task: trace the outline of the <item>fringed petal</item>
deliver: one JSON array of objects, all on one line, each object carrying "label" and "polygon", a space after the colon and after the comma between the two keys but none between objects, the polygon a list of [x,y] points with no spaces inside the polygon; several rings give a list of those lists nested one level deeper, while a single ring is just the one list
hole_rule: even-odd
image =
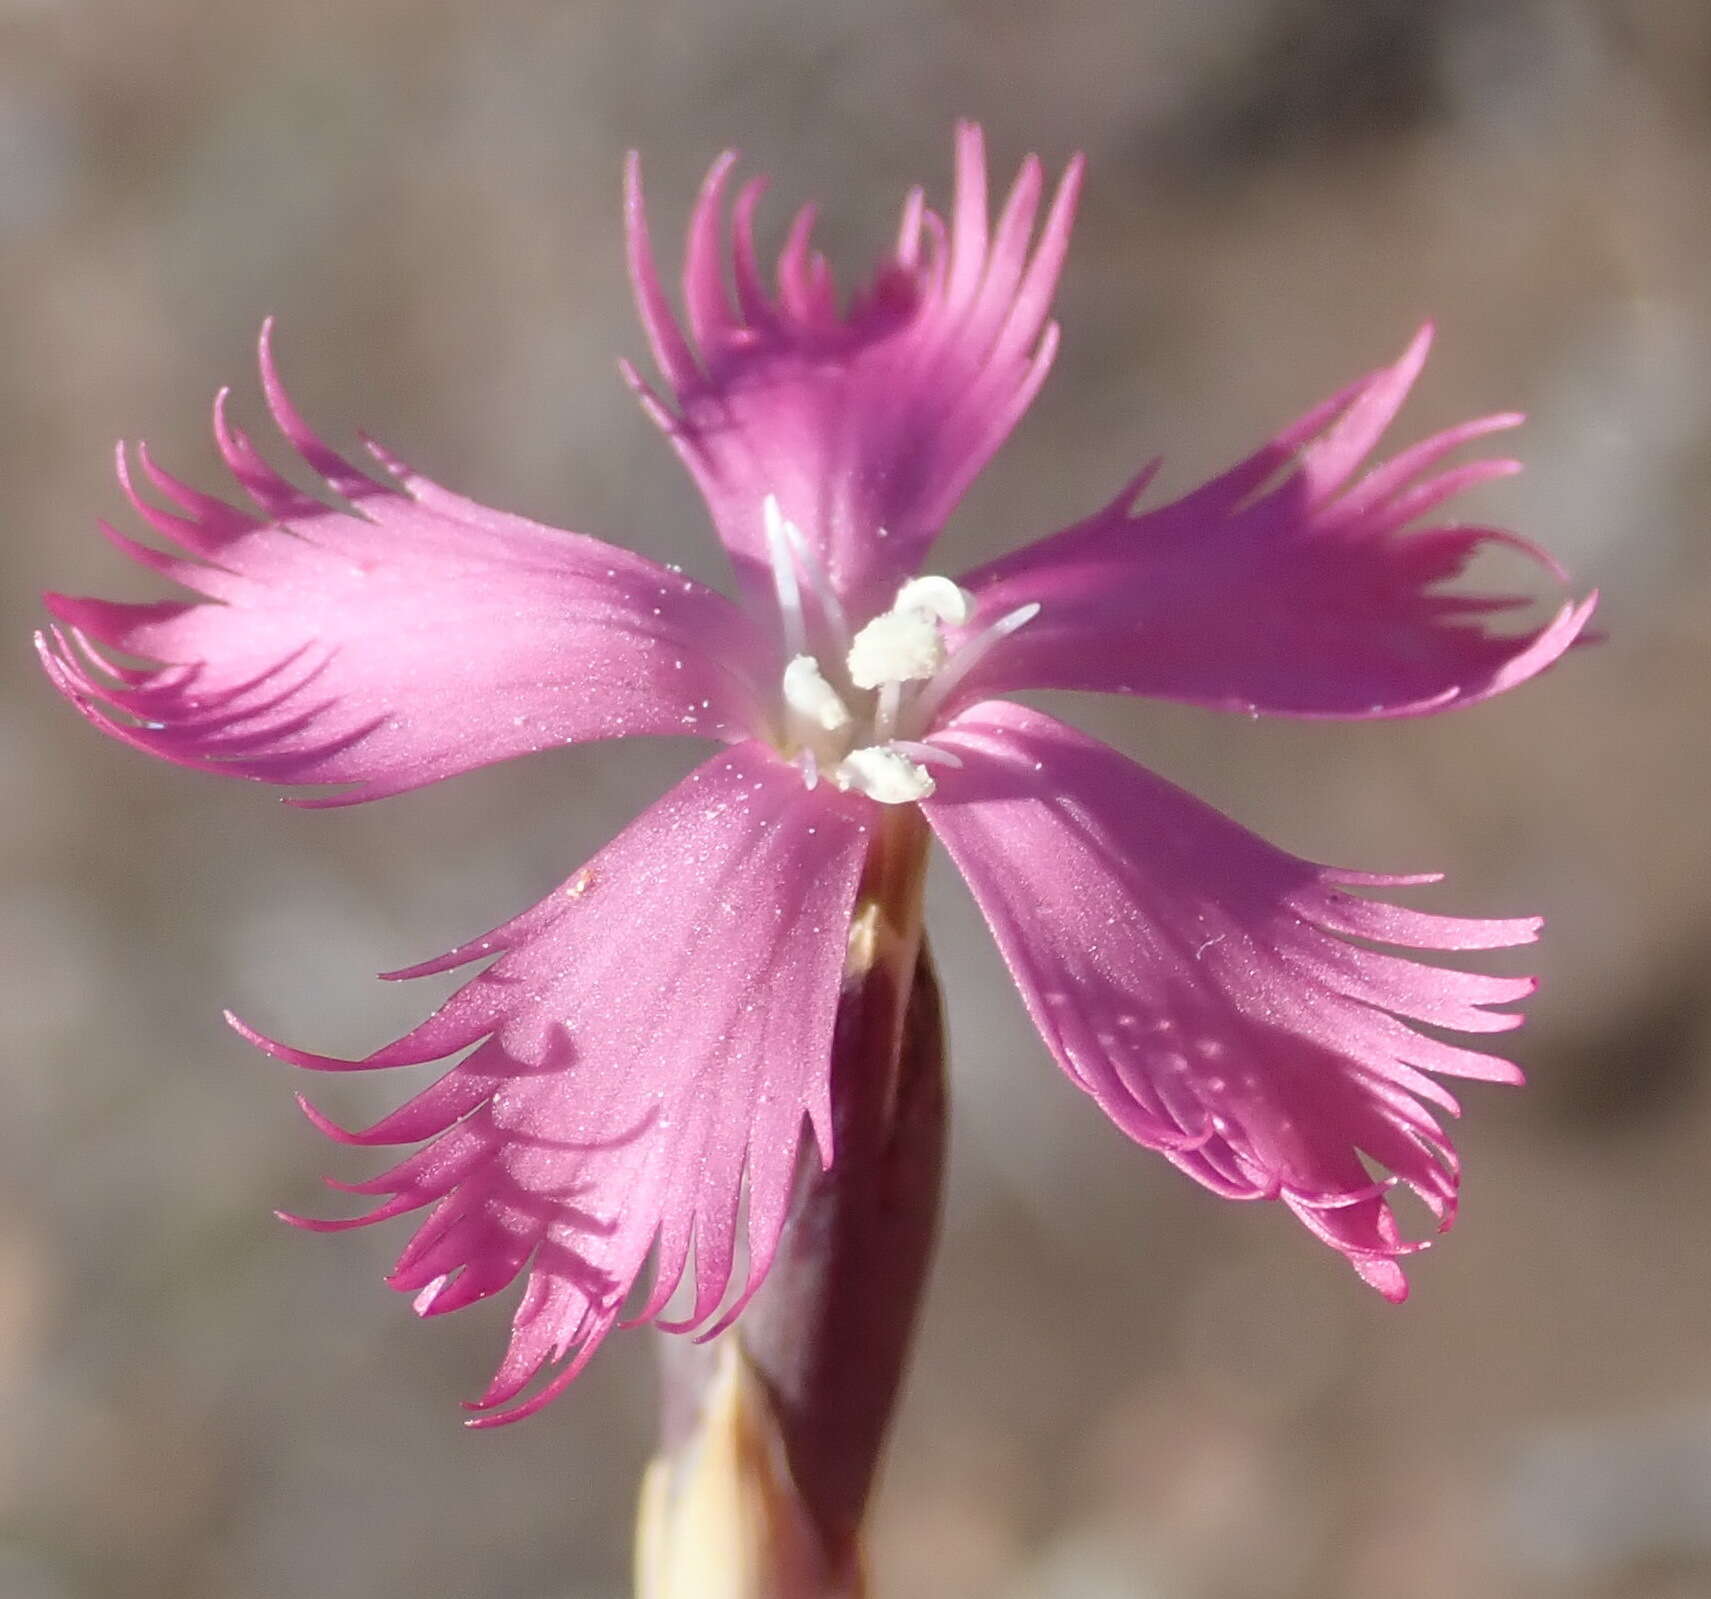
[{"label": "fringed petal", "polygon": [[[1427,1072],[1519,1083],[1514,1065],[1422,1034],[1410,1022],[1474,1032],[1507,1030],[1521,1018],[1489,1007],[1511,1004],[1533,991],[1533,980],[1444,969],[1347,942],[1349,936],[1438,951],[1493,948],[1531,942],[1538,920],[1464,920],[1409,911],[1350,894],[1350,885],[1390,887],[1419,880],[1338,872],[1290,857],[1109,748],[1040,714],[996,701],[971,708],[935,738],[965,763],[938,773],[938,791],[923,807],[971,886],[1045,1041],[1066,1072],[1128,1133],[1219,1194],[1238,1199],[1277,1199],[1392,1300],[1407,1292],[1397,1258],[1422,1246],[1405,1239],[1387,1200],[1391,1181],[1405,1182],[1448,1229],[1454,1217],[1459,1173],[1452,1145],[1429,1106],[1454,1114],[1456,1102]],[[1368,1161],[1391,1175],[1375,1181]]]},{"label": "fringed petal", "polygon": [[703,492],[746,594],[761,606],[773,603],[762,509],[769,494],[815,547],[852,614],[884,607],[900,579],[912,573],[962,493],[1007,436],[1044,379],[1057,339],[1047,313],[1067,245],[1081,172],[1079,157],[1070,163],[1034,236],[1043,191],[1040,163],[1027,157],[990,236],[981,130],[963,123],[957,134],[956,189],[948,228],[911,194],[895,249],[869,285],[840,310],[828,263],[811,247],[812,209],[800,211],[786,238],[771,291],[759,271],[752,229],[762,182],[744,186],[731,209],[730,279],[736,295],[727,294],[723,232],[731,156],[714,164],[689,222],[682,287],[684,325],[675,319],[656,267],[647,227],[638,165],[631,161],[627,197],[630,267],[638,309],[668,395],[663,399],[626,367],[631,384],[678,449]]},{"label": "fringed petal", "polygon": [[40,643],[49,676],[90,721],[126,743],[184,765],[287,785],[352,784],[331,803],[375,798],[532,750],[632,734],[701,734],[730,741],[750,735],[765,640],[724,597],[622,549],[477,505],[430,482],[375,445],[370,448],[399,485],[378,481],[331,450],[308,428],[281,385],[263,328],[261,380],[274,421],[300,462],[349,508],[328,505],[278,476],[216,402],[215,440],[255,511],[241,510],[178,481],[139,451],[143,477],[167,505],[145,498],[125,450],[119,452],[119,480],[134,509],[175,551],[156,550],[108,530],[122,551],[199,595],[198,601],[132,604],[49,596],[58,624]]},{"label": "fringed petal", "polygon": [[1529,596],[1463,592],[1447,587],[1482,550],[1517,551],[1560,590],[1567,577],[1547,553],[1503,529],[1419,522],[1461,491],[1520,469],[1512,460],[1484,460],[1443,468],[1450,451],[1521,419],[1499,414],[1438,433],[1357,480],[1353,477],[1399,409],[1427,356],[1429,329],[1398,360],[1336,395],[1223,476],[1163,508],[1136,513],[1129,509],[1152,469],[1097,515],[961,578],[990,617],[1036,602],[1041,614],[974,673],[963,691],[970,697],[1022,688],[1052,687],[1150,695],[1251,714],[1360,718],[1421,714],[1478,702],[1528,679],[1558,659],[1583,633],[1595,600],[1565,601],[1544,625],[1500,633],[1487,621],[1530,604]]},{"label": "fringed petal", "polygon": [[[531,1414],[564,1386],[624,1313],[625,1302],[654,1252],[654,1288],[631,1319],[656,1320],[687,1275],[687,1306],[670,1330],[707,1331],[730,1299],[740,1240],[746,1264],[736,1301],[758,1288],[778,1245],[806,1117],[830,1163],[830,1048],[853,899],[867,845],[865,803],[822,785],[812,792],[764,746],[746,743],[704,764],[539,906],[447,957],[446,965],[498,956],[410,1035],[359,1063],[308,1055],[243,1031],[263,1049],[296,1065],[333,1070],[426,1062],[475,1046],[448,1074],[370,1129],[349,1133],[307,1105],[313,1122],[339,1142],[366,1145],[429,1141],[380,1176],[346,1188],[379,1198],[374,1211],[349,1221],[299,1223],[333,1230],[433,1207],[388,1278],[425,1316],[460,1308],[527,1277],[505,1361],[476,1407],[487,1424]],[[545,1386],[522,1398],[532,1381],[556,1366]]]}]

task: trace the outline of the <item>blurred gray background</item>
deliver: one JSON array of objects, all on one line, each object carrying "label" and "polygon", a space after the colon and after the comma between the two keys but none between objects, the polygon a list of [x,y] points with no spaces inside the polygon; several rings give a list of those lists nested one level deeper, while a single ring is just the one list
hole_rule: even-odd
[{"label": "blurred gray background", "polygon": [[[405,1229],[320,1241],[278,1226],[269,1207],[317,1205],[317,1173],[361,1171],[296,1117],[292,1076],[224,1031],[221,1004],[301,1044],[351,1055],[393,1036],[445,987],[375,985],[368,974],[432,954],[530,904],[690,763],[688,745],[566,751],[362,809],[293,814],[261,790],[147,763],[80,726],[39,681],[27,648],[39,587],[150,594],[96,538],[93,517],[118,514],[110,441],[145,434],[170,465],[215,484],[204,405],[229,380],[254,420],[253,335],[269,310],[299,402],[337,440],[364,425],[454,487],[718,575],[702,511],[612,370],[643,345],[628,310],[616,219],[620,152],[642,147],[665,252],[705,163],[728,142],[778,179],[770,218],[814,194],[846,282],[886,237],[910,181],[945,195],[952,118],[984,119],[998,167],[1086,148],[1092,177],[1060,302],[1064,354],[1036,411],[956,520],[954,552],[972,561],[1092,508],[1156,450],[1170,490],[1194,483],[1438,316],[1440,349],[1395,441],[1492,408],[1526,408],[1525,477],[1482,492],[1476,511],[1544,540],[1604,593],[1609,642],[1501,702],[1430,723],[1366,726],[1257,723],[1153,706],[1076,706],[1078,718],[1298,853],[1365,869],[1450,871],[1420,903],[1477,914],[1548,913],[1544,991],[1517,1046],[1533,1086],[1467,1090],[1465,1219],[1392,1310],[1274,1209],[1224,1205],[1121,1139],[1048,1063],[959,884],[944,876],[933,911],[956,1039],[954,1172],[940,1268],[873,1538],[881,1599],[1679,1599],[1711,1592],[1711,1131],[1707,786],[1711,13],[1701,0],[938,0],[435,4],[423,0],[0,0],[0,488],[7,542],[0,747],[0,1011],[6,1078],[0,1189],[0,1592],[7,1599],[610,1599],[626,1592],[629,1499],[653,1421],[649,1336],[617,1337],[566,1401],[520,1429],[466,1436],[454,1400],[479,1390],[502,1344],[501,1306],[422,1326],[377,1282]],[[347,1120],[397,1096],[394,1083],[314,1085]]]}]

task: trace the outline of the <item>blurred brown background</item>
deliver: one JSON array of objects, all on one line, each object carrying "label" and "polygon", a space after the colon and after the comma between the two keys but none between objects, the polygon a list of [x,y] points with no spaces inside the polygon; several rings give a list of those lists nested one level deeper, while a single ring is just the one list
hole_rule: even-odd
[{"label": "blurred brown background", "polygon": [[[499,1306],[423,1327],[376,1280],[405,1231],[319,1241],[279,1227],[268,1208],[317,1204],[319,1171],[357,1172],[296,1117],[291,1073],[248,1052],[219,1023],[222,1003],[306,1046],[356,1054],[415,1020],[439,989],[378,986],[367,975],[436,952],[529,904],[690,762],[687,745],[565,752],[364,809],[301,815],[256,790],[147,763],[81,727],[38,680],[26,645],[40,586],[146,594],[91,530],[118,509],[109,442],[145,434],[171,465],[214,482],[204,403],[227,380],[253,419],[252,335],[269,310],[298,399],[335,439],[363,425],[471,495],[718,572],[702,512],[613,375],[614,356],[639,353],[615,229],[620,151],[642,147],[666,248],[705,162],[727,142],[779,179],[772,212],[813,193],[846,278],[883,240],[908,182],[945,194],[952,117],[984,118],[999,165],[1086,148],[1092,177],[1061,300],[1065,353],[1039,407],[956,521],[954,551],[972,560],[1087,510],[1155,450],[1183,488],[1439,317],[1440,350],[1396,440],[1486,409],[1525,407],[1527,476],[1484,493],[1478,510],[1544,540],[1605,593],[1610,642],[1504,701],[1432,723],[1351,727],[1257,723],[1150,706],[1076,706],[1077,716],[1296,852],[1357,867],[1451,872],[1422,902],[1479,914],[1549,913],[1524,1093],[1470,1086],[1465,1219],[1393,1310],[1273,1209],[1223,1205],[1119,1138],[1047,1062],[960,887],[945,874],[935,913],[957,1044],[954,1177],[940,1270],[874,1536],[883,1599],[1677,1599],[1711,1593],[1711,1116],[1707,544],[1711,329],[1711,11],[1699,0],[939,0],[431,4],[428,0],[0,0],[0,485],[8,547],[0,731],[0,1010],[6,1077],[0,1195],[0,1569],[2,1599],[612,1599],[626,1591],[628,1500],[652,1427],[649,1337],[621,1336],[546,1418],[494,1436],[464,1435],[454,1400],[480,1388],[501,1345]],[[400,1088],[338,1084],[321,1102],[351,1118]]]}]

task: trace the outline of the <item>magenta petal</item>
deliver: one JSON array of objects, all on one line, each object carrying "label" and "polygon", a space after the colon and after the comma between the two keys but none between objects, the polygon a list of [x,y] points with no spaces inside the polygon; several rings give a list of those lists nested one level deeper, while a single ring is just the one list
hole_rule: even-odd
[{"label": "magenta petal", "polygon": [[[335,509],[282,480],[217,408],[216,434],[227,463],[260,514],[238,510],[179,482],[142,457],[148,481],[175,509],[143,499],[121,451],[121,481],[135,508],[182,556],[118,540],[122,549],[203,597],[197,601],[139,605],[49,596],[62,627],[42,642],[48,675],[93,723],[127,743],[185,765],[289,785],[354,784],[339,800],[370,799],[533,750],[630,734],[700,734],[733,741],[752,731],[755,674],[764,671],[760,633],[722,596],[624,550],[480,506],[444,490],[377,450],[403,486],[383,484],[343,460],[310,432],[281,387],[263,333],[262,379],[275,422],[302,462],[353,508]],[[161,663],[149,671],[112,659],[108,651]]]},{"label": "magenta petal", "polygon": [[[417,1029],[361,1063],[340,1063],[256,1041],[302,1066],[394,1065],[474,1050],[435,1083],[369,1130],[349,1134],[311,1108],[311,1119],[337,1141],[364,1145],[429,1140],[381,1176],[348,1187],[381,1200],[371,1215],[335,1228],[434,1206],[388,1279],[427,1315],[458,1308],[528,1278],[506,1358],[479,1407],[526,1415],[558,1390],[618,1319],[651,1251],[657,1251],[654,1290],[637,1319],[656,1317],[687,1271],[694,1290],[677,1330],[705,1328],[729,1296],[738,1246],[740,1202],[747,1196],[745,1294],[765,1276],[783,1224],[806,1116],[829,1160],[829,1055],[852,904],[866,845],[865,805],[823,785],[812,791],[766,747],[749,742],[705,763],[541,904],[457,953],[461,962],[499,956]],[[526,1385],[548,1366],[564,1367],[544,1389],[519,1402]]]},{"label": "magenta petal", "polygon": [[1365,1279],[1394,1299],[1406,1292],[1395,1258],[1412,1250],[1362,1157],[1409,1185],[1447,1228],[1458,1192],[1455,1152],[1428,1105],[1454,1112],[1456,1103],[1426,1072],[1519,1082],[1515,1066],[1424,1034],[1409,1023],[1481,1032],[1510,1027],[1518,1018],[1491,1008],[1524,998],[1534,983],[1432,966],[1346,942],[1346,934],[1432,950],[1478,949],[1531,942],[1538,920],[1464,920],[1409,911],[1353,896],[1344,885],[1409,882],[1340,872],[1294,859],[1107,747],[1045,716],[1002,701],[972,707],[935,738],[966,764],[937,772],[938,792],[923,807],[970,884],[1044,1039],[1065,1070],[1126,1131],[1223,1196],[1282,1200],[1316,1236],[1348,1256]]},{"label": "magenta petal", "polygon": [[1399,409],[1425,358],[1430,336],[1424,331],[1399,360],[1332,398],[1223,476],[1163,508],[1133,514],[1134,484],[1099,514],[962,578],[993,618],[1035,601],[1041,613],[979,667],[965,690],[972,696],[1034,686],[1136,693],[1249,713],[1358,718],[1415,714],[1475,703],[1531,677],[1561,656],[1582,633],[1595,602],[1565,603],[1543,627],[1493,632],[1487,621],[1529,603],[1525,596],[1472,594],[1447,588],[1481,549],[1508,548],[1533,563],[1554,589],[1564,582],[1560,567],[1539,548],[1501,529],[1418,522],[1459,492],[1519,468],[1509,460],[1482,460],[1440,469],[1441,460],[1457,447],[1521,420],[1507,415],[1475,420],[1433,436],[1357,480],[1353,476]]},{"label": "magenta petal", "polygon": [[747,595],[764,606],[773,602],[761,511],[768,494],[817,547],[835,585],[854,615],[886,604],[900,579],[911,574],[964,490],[1006,437],[1042,382],[1056,341],[1047,314],[1069,235],[1082,164],[1069,164],[1034,238],[1042,193],[1042,169],[1032,156],[1023,163],[994,231],[989,234],[984,146],[979,129],[965,123],[958,129],[955,196],[948,230],[911,195],[895,249],[868,284],[840,309],[825,259],[811,249],[812,210],[797,214],[769,291],[758,269],[752,228],[761,185],[745,186],[732,207],[729,255],[734,301],[725,289],[724,192],[732,158],[722,158],[710,172],[689,223],[683,280],[686,329],[674,318],[653,258],[637,165],[631,163],[627,201],[631,273],[638,307],[671,404],[628,374],[647,408],[670,436],[700,486]]}]

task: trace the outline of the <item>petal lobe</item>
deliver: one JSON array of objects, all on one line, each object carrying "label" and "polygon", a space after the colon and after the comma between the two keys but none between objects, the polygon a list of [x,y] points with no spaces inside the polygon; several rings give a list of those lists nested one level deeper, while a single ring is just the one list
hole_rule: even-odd
[{"label": "petal lobe", "polygon": [[1332,397],[1221,477],[1161,508],[1130,510],[1150,471],[1097,514],[960,579],[995,614],[1029,600],[1042,603],[1042,618],[977,674],[969,695],[1047,687],[1142,694],[1252,714],[1360,718],[1417,715],[1478,703],[1545,670],[1582,636],[1597,598],[1564,602],[1543,625],[1496,632],[1487,622],[1530,603],[1526,595],[1467,593],[1448,587],[1483,551],[1512,550],[1560,590],[1567,577],[1548,553],[1502,528],[1418,523],[1459,493],[1518,469],[1512,460],[1488,460],[1441,468],[1450,452],[1521,420],[1512,413],[1477,419],[1430,437],[1358,479],[1355,475],[1399,410],[1426,357],[1429,329],[1397,361]]},{"label": "petal lobe", "polygon": [[[1421,1246],[1406,1239],[1388,1201],[1392,1179],[1407,1184],[1447,1229],[1455,1213],[1459,1164],[1433,1109],[1455,1113],[1456,1102],[1429,1073],[1516,1083],[1514,1065],[1418,1031],[1418,1026],[1495,1033],[1519,1023],[1506,1007],[1533,991],[1532,980],[1445,969],[1347,941],[1351,937],[1435,952],[1530,943],[1538,920],[1481,921],[1429,915],[1350,894],[1348,884],[1387,887],[1411,880],[1340,873],[1289,856],[1105,746],[1042,715],[1000,701],[972,707],[937,737],[965,763],[945,773],[923,810],[968,880],[1046,1043],[1070,1077],[1128,1134],[1226,1198],[1279,1200],[1389,1298],[1406,1291],[1398,1259]],[[1393,1175],[1375,1183],[1367,1161]]]},{"label": "petal lobe", "polygon": [[280,432],[331,499],[318,499],[282,478],[227,416],[224,390],[214,412],[217,444],[257,515],[182,484],[138,451],[143,477],[174,509],[146,501],[122,447],[118,472],[124,495],[173,552],[112,535],[121,551],[193,593],[193,599],[135,605],[49,595],[58,626],[42,635],[41,652],[50,679],[95,726],[130,745],[186,766],[285,785],[348,785],[324,804],[380,797],[498,760],[562,744],[638,734],[698,734],[729,741],[750,735],[767,646],[758,629],[722,596],[624,550],[480,506],[432,483],[379,448],[375,459],[399,474],[399,487],[360,471],[312,432],[282,387],[265,328],[261,351],[263,391]]},{"label": "petal lobe", "polygon": [[[365,1069],[436,1060],[469,1050],[440,1080],[370,1128],[352,1134],[304,1102],[311,1121],[340,1144],[423,1144],[376,1178],[339,1187],[378,1198],[377,1207],[354,1219],[296,1224],[340,1230],[432,1207],[387,1280],[426,1314],[443,1314],[527,1280],[505,1360],[477,1407],[492,1422],[531,1414],[565,1386],[615,1325],[652,1254],[653,1290],[631,1317],[686,1332],[706,1330],[735,1287],[739,1304],[763,1280],[783,1226],[805,1124],[829,1128],[830,1051],[852,904],[867,844],[865,808],[824,785],[813,793],[763,745],[741,744],[699,768],[544,902],[447,958],[448,964],[497,957],[409,1035],[357,1063],[311,1055],[244,1032],[270,1054],[311,1069]],[[682,1281],[692,1290],[680,1317],[660,1319]],[[735,1279],[740,1248],[748,1255],[742,1283]]]}]

